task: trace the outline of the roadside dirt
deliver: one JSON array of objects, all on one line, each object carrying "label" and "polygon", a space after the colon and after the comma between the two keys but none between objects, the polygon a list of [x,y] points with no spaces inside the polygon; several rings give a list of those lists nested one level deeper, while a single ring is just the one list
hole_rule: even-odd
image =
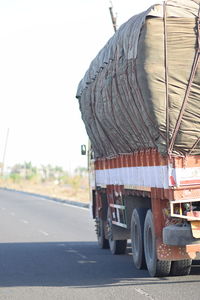
[{"label": "roadside dirt", "polygon": [[35,193],[48,196],[62,199],[67,200],[76,201],[85,203],[89,203],[89,189],[87,183],[82,187],[78,187],[74,188],[66,185],[59,185],[52,182],[38,183],[32,183],[28,181],[24,180],[22,182],[18,183],[14,183],[8,180],[6,180],[0,179],[0,187],[19,190],[22,191],[28,192]]}]

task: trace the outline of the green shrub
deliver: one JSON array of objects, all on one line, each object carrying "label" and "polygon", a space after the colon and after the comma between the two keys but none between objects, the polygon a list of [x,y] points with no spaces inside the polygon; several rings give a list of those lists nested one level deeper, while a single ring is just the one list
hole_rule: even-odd
[{"label": "green shrub", "polygon": [[22,178],[21,178],[20,174],[16,173],[11,173],[10,175],[10,179],[15,183],[19,183],[20,182]]}]

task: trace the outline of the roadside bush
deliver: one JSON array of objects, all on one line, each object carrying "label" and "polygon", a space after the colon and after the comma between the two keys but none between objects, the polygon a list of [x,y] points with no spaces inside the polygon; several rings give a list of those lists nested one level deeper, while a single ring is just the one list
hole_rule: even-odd
[{"label": "roadside bush", "polygon": [[20,175],[21,174],[15,173],[11,173],[13,174],[9,174],[11,175],[9,176],[11,180],[15,183],[20,183],[21,179],[22,179]]}]

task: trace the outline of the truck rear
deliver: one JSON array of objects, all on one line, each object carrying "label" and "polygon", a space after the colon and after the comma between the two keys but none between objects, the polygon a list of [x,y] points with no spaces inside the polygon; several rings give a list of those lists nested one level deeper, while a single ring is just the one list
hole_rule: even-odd
[{"label": "truck rear", "polygon": [[154,5],[144,12],[133,17],[120,27],[93,61],[78,87],[77,95],[83,120],[91,143],[88,153],[93,217],[96,221],[96,229],[99,246],[103,248],[109,248],[113,254],[122,254],[126,252],[127,240],[131,239],[134,266],[139,269],[147,267],[151,276],[185,275],[190,273],[192,260],[200,259],[200,123],[200,81],[199,52],[200,48],[199,15],[200,1],[182,0],[168,0],[161,4]]}]

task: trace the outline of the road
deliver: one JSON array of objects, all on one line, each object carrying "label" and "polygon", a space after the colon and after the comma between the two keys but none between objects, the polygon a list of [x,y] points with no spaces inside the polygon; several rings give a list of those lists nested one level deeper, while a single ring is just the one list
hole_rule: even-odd
[{"label": "road", "polygon": [[200,266],[193,266],[191,276],[161,278],[150,278],[146,270],[138,271],[133,267],[130,247],[126,255],[114,256],[110,254],[109,250],[102,250],[97,247],[93,223],[89,215],[88,209],[75,207],[38,197],[0,190],[0,300],[70,300],[99,299],[103,300],[112,299],[158,300],[181,299],[200,300]]}]

